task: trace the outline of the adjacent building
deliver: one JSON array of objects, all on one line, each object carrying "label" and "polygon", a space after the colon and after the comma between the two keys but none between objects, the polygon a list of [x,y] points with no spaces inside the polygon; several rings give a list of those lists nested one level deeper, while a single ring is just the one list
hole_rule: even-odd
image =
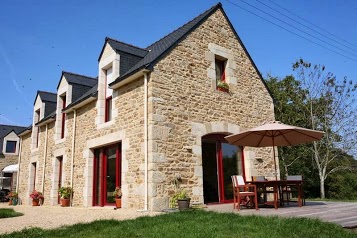
[{"label": "adjacent building", "polygon": [[253,175],[263,175],[274,178],[274,167],[271,148],[242,148],[230,145],[225,141],[224,136],[244,130],[274,119],[273,99],[263,79],[220,4],[219,3],[145,49],[106,37],[98,61],[98,77],[90,77],[68,72],[61,73],[56,93],[38,92],[34,104],[32,127],[21,133],[22,143],[20,161],[18,190],[23,204],[30,204],[29,193],[35,189],[44,193],[46,205],[58,205],[58,187],[71,185],[74,191],[72,205],[85,207],[113,205],[114,199],[112,193],[116,186],[121,186],[123,195],[122,202],[124,208],[159,210],[169,207],[169,199],[175,191],[175,183],[187,191],[194,203],[220,203],[232,201],[231,174],[242,174],[248,178]]},{"label": "adjacent building", "polygon": [[0,125],[0,189],[7,189],[11,191],[16,191],[17,177],[18,163],[18,159],[20,151],[20,139],[17,134],[27,128],[24,127],[9,125]]}]

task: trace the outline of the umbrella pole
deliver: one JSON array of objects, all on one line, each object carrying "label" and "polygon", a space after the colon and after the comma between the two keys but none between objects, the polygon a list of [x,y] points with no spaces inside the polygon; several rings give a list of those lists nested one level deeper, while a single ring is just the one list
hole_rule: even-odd
[{"label": "umbrella pole", "polygon": [[275,179],[278,180],[277,177],[277,169],[276,165],[275,150],[274,137],[272,138],[273,144],[273,155],[274,163],[275,175]]}]

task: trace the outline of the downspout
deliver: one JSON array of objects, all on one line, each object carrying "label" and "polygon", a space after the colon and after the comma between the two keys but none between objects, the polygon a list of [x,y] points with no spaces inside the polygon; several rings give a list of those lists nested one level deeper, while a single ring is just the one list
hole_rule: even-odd
[{"label": "downspout", "polygon": [[71,172],[70,185],[72,189],[71,197],[70,201],[70,205],[73,206],[73,186],[74,168],[74,161],[75,143],[76,122],[77,112],[76,114],[76,109],[72,110],[74,111],[73,130],[72,138],[71,161]]},{"label": "downspout", "polygon": [[20,166],[21,160],[22,144],[22,135],[20,138],[19,156],[18,161],[18,169],[17,173],[16,188],[16,192],[18,193],[19,180],[20,174]]},{"label": "downspout", "polygon": [[148,76],[146,72],[144,74],[144,150],[145,176],[144,180],[145,186],[145,194],[144,211],[147,211],[148,209]]},{"label": "downspout", "polygon": [[44,187],[45,173],[46,161],[47,153],[47,149],[48,133],[48,124],[46,124],[45,142],[44,149],[45,149],[44,152],[43,164],[42,179],[42,192],[44,195]]}]

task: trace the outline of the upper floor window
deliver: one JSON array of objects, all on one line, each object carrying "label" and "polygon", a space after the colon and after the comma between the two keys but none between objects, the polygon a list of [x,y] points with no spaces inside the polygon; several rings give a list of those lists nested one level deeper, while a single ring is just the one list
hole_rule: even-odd
[{"label": "upper floor window", "polygon": [[[64,138],[65,128],[66,113],[62,112],[62,116],[61,129],[61,139]],[[66,106],[66,94],[65,94],[61,96],[60,97],[60,98],[62,102],[62,109],[61,107],[62,111]]]},{"label": "upper floor window", "polygon": [[[36,129],[37,130],[36,135],[36,148],[38,148],[39,144],[39,138],[40,128],[38,125]],[[36,116],[35,121],[36,123],[40,121],[40,110],[39,108],[36,112],[35,110],[35,118]]]},{"label": "upper floor window", "polygon": [[112,98],[113,90],[109,88],[109,84],[113,81],[113,68],[111,67],[105,71],[106,86],[105,97],[105,122],[107,122],[111,120],[112,118]]},{"label": "upper floor window", "polygon": [[15,153],[16,151],[16,147],[17,141],[6,141],[6,148],[5,152],[8,153]]},{"label": "upper floor window", "polygon": [[217,90],[224,91],[228,92],[229,88],[228,84],[226,82],[226,73],[225,71],[227,60],[219,58],[215,58],[215,64],[216,80],[216,84]]}]

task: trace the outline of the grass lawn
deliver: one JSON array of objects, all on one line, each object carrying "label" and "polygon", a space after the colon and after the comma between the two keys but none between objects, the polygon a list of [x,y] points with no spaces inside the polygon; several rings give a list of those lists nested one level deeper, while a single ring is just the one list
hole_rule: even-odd
[{"label": "grass lawn", "polygon": [[1,236],[0,237],[52,237],[137,237],[202,237],[206,238],[213,237],[281,237],[339,237],[357,237],[354,233],[348,231],[337,225],[304,218],[287,218],[252,216],[242,216],[234,214],[199,211],[186,211],[166,214],[154,217],[143,217],[132,220],[121,221],[111,220],[105,220],[97,221],[87,224],[78,224],[51,230],[45,230],[37,228],[26,229],[21,231]]},{"label": "grass lawn", "polygon": [[14,209],[10,208],[9,209],[7,208],[0,208],[0,219],[5,218],[14,217],[21,216],[24,214],[17,212],[15,212]]}]

